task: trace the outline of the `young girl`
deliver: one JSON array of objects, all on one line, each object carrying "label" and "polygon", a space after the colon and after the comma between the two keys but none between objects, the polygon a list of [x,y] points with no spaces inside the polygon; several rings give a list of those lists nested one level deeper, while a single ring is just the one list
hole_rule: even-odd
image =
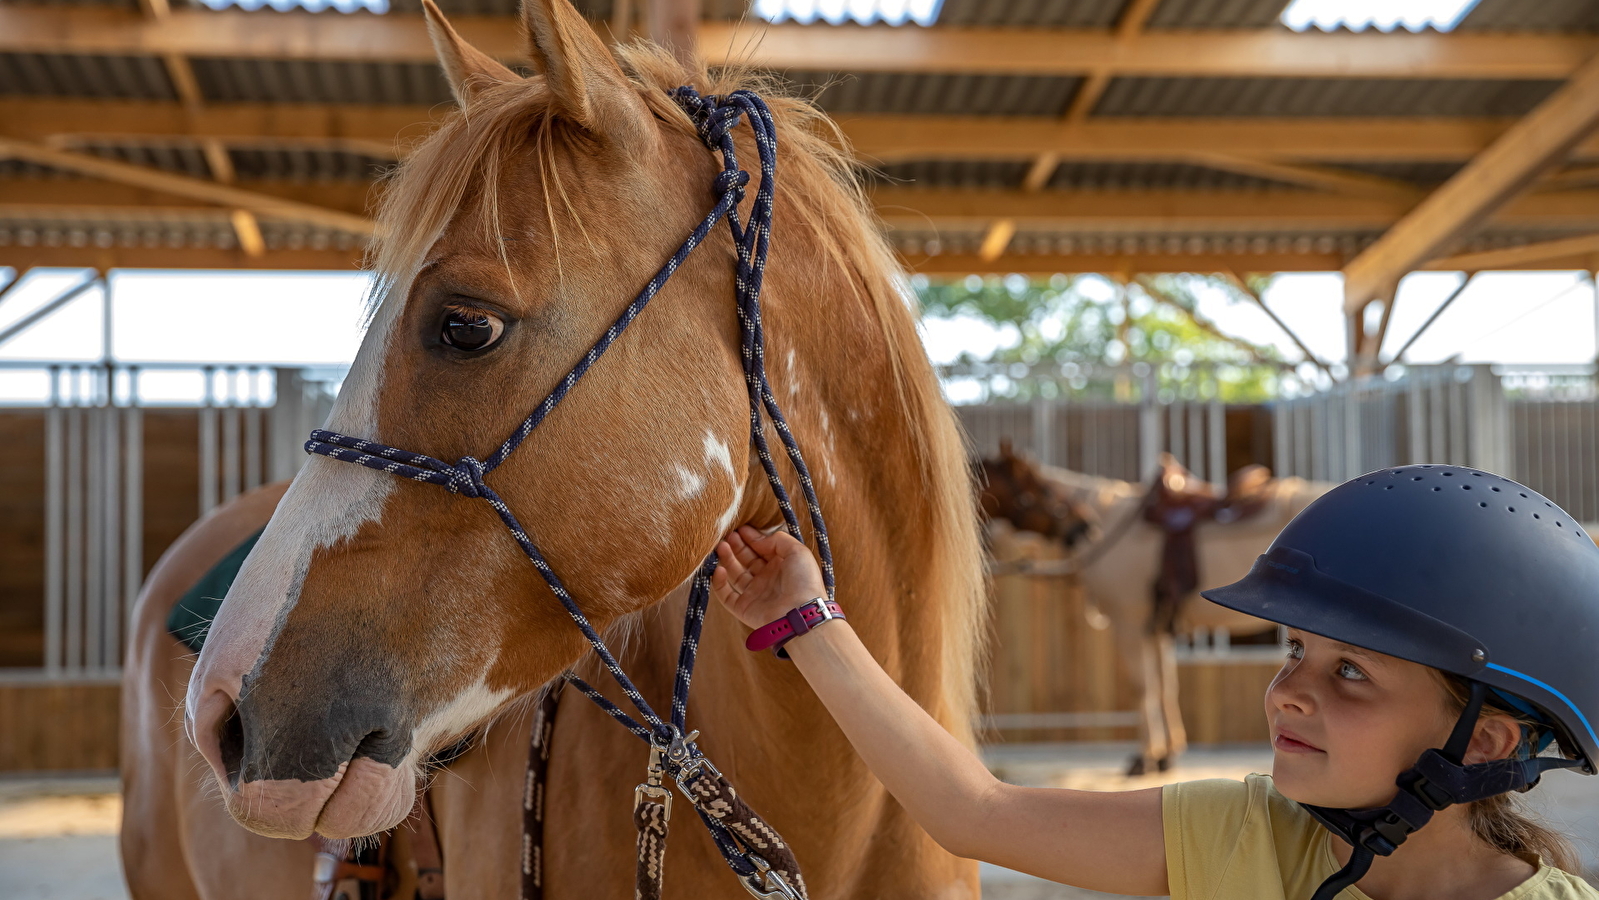
[{"label": "young girl", "polygon": [[1028,788],[1004,784],[900,690],[825,597],[818,568],[806,547],[790,537],[741,528],[719,545],[715,595],[752,629],[751,648],[782,646],[874,773],[929,834],[950,852],[1084,888],[1115,893],[1229,900],[1492,900],[1597,900],[1599,893],[1566,870],[1578,864],[1567,842],[1517,813],[1507,792],[1529,789],[1548,768],[1570,768],[1593,775],[1599,754],[1599,674],[1593,662],[1599,638],[1599,549],[1569,516],[1530,489],[1490,473],[1453,466],[1408,466],[1376,472],[1340,485],[1293,519],[1242,582],[1203,593],[1207,599],[1288,626],[1289,656],[1264,697],[1274,752],[1272,774],[1121,792]]}]

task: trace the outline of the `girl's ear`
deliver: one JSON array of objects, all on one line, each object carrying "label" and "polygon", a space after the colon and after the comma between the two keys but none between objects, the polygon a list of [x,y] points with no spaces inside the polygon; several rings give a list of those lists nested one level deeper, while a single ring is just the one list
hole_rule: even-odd
[{"label": "girl's ear", "polygon": [[1522,739],[1522,725],[1509,716],[1484,714],[1477,724],[1463,762],[1470,765],[1508,758],[1514,755]]}]

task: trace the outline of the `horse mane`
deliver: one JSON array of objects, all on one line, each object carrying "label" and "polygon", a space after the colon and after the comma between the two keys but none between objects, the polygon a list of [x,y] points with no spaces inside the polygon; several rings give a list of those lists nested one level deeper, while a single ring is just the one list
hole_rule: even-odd
[{"label": "horse mane", "polygon": [[[662,126],[697,138],[695,125],[667,93],[679,85],[691,85],[704,94],[727,94],[743,88],[757,92],[772,110],[782,149],[783,205],[819,243],[845,283],[859,286],[882,331],[897,396],[928,509],[927,586],[934,596],[916,598],[919,603],[936,603],[943,613],[940,653],[943,709],[932,710],[950,729],[967,736],[976,714],[986,628],[984,567],[963,434],[927,360],[917,331],[913,297],[866,198],[858,166],[839,129],[808,100],[796,96],[778,79],[741,66],[690,69],[653,42],[641,41],[613,48],[616,58]],[[470,190],[477,189],[483,215],[478,225],[499,248],[498,180],[505,160],[534,139],[544,179],[546,211],[553,231],[557,201],[575,215],[560,185],[553,151],[565,132],[557,127],[542,77],[476,87],[467,105],[445,119],[386,180],[377,211],[378,230],[368,261],[377,274],[368,301],[373,309],[386,297],[404,294],[429,249],[459,212]]]}]

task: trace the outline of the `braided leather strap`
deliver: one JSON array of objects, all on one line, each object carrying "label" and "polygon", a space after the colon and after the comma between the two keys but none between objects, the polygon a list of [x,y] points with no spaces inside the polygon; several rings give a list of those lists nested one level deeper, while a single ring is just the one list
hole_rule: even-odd
[{"label": "braided leather strap", "polygon": [[542,698],[535,714],[524,786],[521,873],[521,900],[544,900],[544,815],[551,742],[556,715],[564,681],[557,679]]},{"label": "braided leather strap", "polygon": [[791,849],[781,836],[738,796],[732,785],[718,772],[708,767],[701,767],[679,784],[702,817],[725,830],[748,856],[756,857],[770,869],[770,873],[756,872],[739,874],[747,883],[778,875],[802,898],[809,899],[799,865]]},{"label": "braided leather strap", "polygon": [[664,877],[664,860],[668,833],[669,805],[640,797],[635,803],[634,821],[637,832],[637,862],[635,882],[635,900],[660,900]]}]

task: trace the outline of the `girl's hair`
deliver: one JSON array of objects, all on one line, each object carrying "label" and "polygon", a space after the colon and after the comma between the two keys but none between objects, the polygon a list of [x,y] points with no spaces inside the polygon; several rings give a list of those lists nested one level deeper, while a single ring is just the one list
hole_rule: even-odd
[{"label": "girl's hair", "polygon": [[[1468,804],[1469,824],[1475,836],[1497,850],[1530,860],[1534,855],[1548,865],[1568,871],[1579,871],[1581,864],[1574,847],[1565,836],[1543,824],[1534,814],[1528,812],[1517,793],[1505,793]],[[1536,748],[1536,735],[1549,727],[1510,707],[1490,691],[1483,707],[1483,713],[1506,716],[1526,727],[1524,741],[1531,740]],[[1451,710],[1456,716],[1466,708],[1470,694],[1469,681],[1459,676],[1439,672]]]}]

